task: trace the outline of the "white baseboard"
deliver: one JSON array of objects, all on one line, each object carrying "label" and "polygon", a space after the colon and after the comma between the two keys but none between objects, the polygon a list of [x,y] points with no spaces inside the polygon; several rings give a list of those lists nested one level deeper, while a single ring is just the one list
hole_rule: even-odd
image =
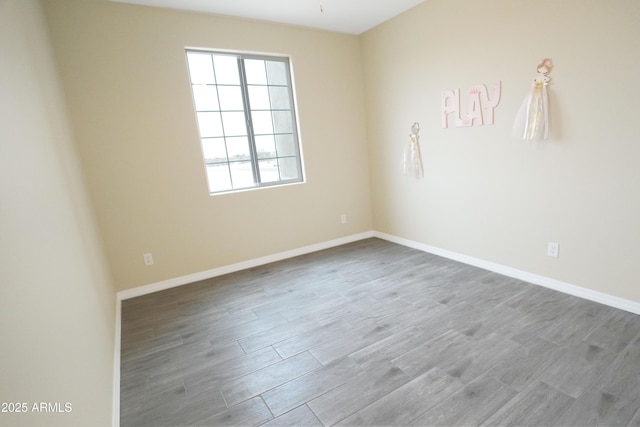
[{"label": "white baseboard", "polygon": [[432,246],[377,231],[370,231],[279,253],[238,263],[180,277],[123,291],[117,293],[116,310],[116,325],[114,375],[113,427],[119,427],[120,405],[120,377],[121,301],[127,299],[219,276],[318,251],[369,238],[374,237],[460,262],[548,288],[606,305],[636,314],[640,314],[640,303],[574,285],[539,275]]},{"label": "white baseboard", "polygon": [[116,323],[115,334],[114,357],[114,367],[113,390],[113,400],[112,404],[113,408],[112,423],[112,427],[120,427],[120,395],[121,355],[121,300],[116,298]]},{"label": "white baseboard", "polygon": [[118,302],[124,300],[219,276],[318,251],[350,243],[368,238],[375,237],[405,246],[481,268],[534,284],[627,311],[636,314],[640,314],[640,303],[582,287],[532,273],[484,260],[377,231],[369,231],[291,250],[213,269],[134,288],[116,293]]},{"label": "white baseboard", "polygon": [[118,292],[116,297],[119,301],[145,295],[156,292],[227,274],[303,255],[369,238],[374,237],[374,232],[370,231],[299,248],[242,262],[184,276],[171,279]]},{"label": "white baseboard", "polygon": [[381,239],[443,257],[487,270],[561,292],[630,312],[636,314],[640,314],[640,303],[582,287],[532,273],[458,253],[428,245],[380,232],[374,231],[373,236]]}]

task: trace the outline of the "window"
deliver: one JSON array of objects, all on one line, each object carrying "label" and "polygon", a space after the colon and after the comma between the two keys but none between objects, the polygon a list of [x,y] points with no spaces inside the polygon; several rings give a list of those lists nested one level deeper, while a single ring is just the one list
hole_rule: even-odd
[{"label": "window", "polygon": [[303,179],[289,63],[287,58],[192,50],[187,50],[186,55],[210,194],[235,190],[299,182]]}]

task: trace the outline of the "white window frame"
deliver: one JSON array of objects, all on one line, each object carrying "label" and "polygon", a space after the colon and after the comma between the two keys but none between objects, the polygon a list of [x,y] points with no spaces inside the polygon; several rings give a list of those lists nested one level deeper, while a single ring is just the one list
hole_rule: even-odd
[{"label": "white window frame", "polygon": [[[194,107],[209,190],[211,195],[261,188],[279,186],[304,182],[304,172],[299,137],[295,95],[289,57],[187,48],[185,54]],[[222,73],[217,77],[218,63],[232,63],[232,57],[237,61],[238,82],[227,83],[223,81]],[[196,57],[205,62],[208,55],[211,65],[211,75],[194,82]],[[222,91],[230,91],[235,95],[233,107],[223,106],[224,100],[221,96]],[[246,69],[260,65],[260,61],[264,61],[264,81],[260,80],[260,73],[252,73]],[[239,155],[231,153],[240,146]],[[202,101],[208,99],[201,93],[207,93],[210,101]],[[190,54],[195,63],[190,64]],[[266,94],[260,98],[255,93]],[[217,147],[213,151],[206,147]],[[233,133],[229,133],[233,123]],[[244,116],[242,125],[241,112]]]}]

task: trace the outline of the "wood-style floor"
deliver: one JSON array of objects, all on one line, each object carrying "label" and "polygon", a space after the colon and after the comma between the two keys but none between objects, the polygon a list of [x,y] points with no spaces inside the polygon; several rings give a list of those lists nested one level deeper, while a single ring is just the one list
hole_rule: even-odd
[{"label": "wood-style floor", "polygon": [[640,317],[635,315],[377,239],[367,240],[133,299],[122,303],[121,426],[269,426],[284,425],[307,426],[351,425],[384,426],[407,425],[532,425],[551,426],[640,425]]}]

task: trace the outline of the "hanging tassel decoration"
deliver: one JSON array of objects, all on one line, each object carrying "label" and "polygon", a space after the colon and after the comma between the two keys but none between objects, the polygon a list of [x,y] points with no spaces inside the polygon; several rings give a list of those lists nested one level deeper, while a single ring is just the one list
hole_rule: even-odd
[{"label": "hanging tassel decoration", "polygon": [[547,87],[550,80],[548,74],[552,67],[552,63],[550,59],[544,59],[541,64],[537,66],[537,74],[533,81],[530,92],[524,101],[518,113],[514,127],[514,133],[519,137],[525,140],[547,140],[549,133],[549,112]]},{"label": "hanging tassel decoration", "polygon": [[419,143],[419,138],[420,124],[416,121],[412,126],[408,144],[405,148],[403,162],[403,173],[406,175],[412,174],[415,178],[421,178],[424,176]]}]

